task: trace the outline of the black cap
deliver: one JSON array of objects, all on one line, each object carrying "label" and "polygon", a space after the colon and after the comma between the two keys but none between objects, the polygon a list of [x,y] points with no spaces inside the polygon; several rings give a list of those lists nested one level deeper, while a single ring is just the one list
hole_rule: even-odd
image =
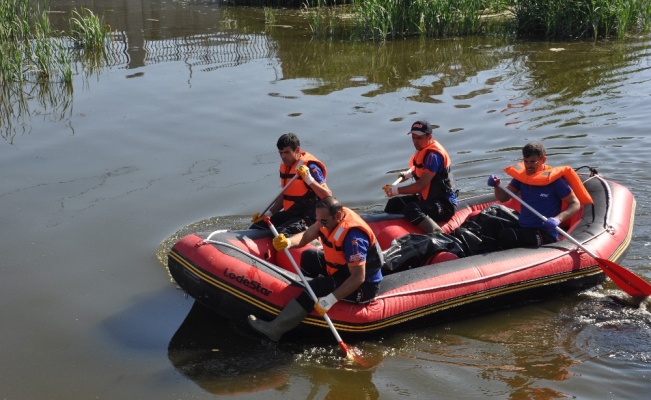
[{"label": "black cap", "polygon": [[426,134],[432,134],[432,128],[429,122],[425,120],[421,120],[414,123],[413,122],[411,129],[408,133],[409,134],[423,135]]}]

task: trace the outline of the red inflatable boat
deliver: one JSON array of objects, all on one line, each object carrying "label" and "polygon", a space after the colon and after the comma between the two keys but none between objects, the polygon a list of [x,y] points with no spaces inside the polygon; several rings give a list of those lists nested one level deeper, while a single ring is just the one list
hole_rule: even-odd
[{"label": "red inflatable boat", "polygon": [[[386,270],[379,294],[371,303],[357,304],[341,301],[334,305],[328,314],[338,331],[346,336],[367,335],[412,325],[432,324],[447,319],[506,306],[513,306],[598,285],[606,279],[598,262],[565,238],[556,243],[535,249],[523,248],[458,257],[448,252],[433,255],[425,265],[393,272]],[[272,234],[267,230],[222,230],[213,232],[189,234],[178,241],[168,255],[168,267],[173,278],[183,290],[196,300],[222,316],[245,322],[249,313],[268,320],[277,315],[284,306],[302,290],[301,281],[283,252],[277,252],[271,244]],[[585,179],[584,184],[595,203],[585,206],[563,227],[569,234],[597,257],[615,262],[623,258],[631,239],[636,201],[627,188],[596,175]],[[379,213],[362,215],[374,230],[383,250],[389,249],[393,240],[409,233],[418,233],[420,229],[411,225],[400,215]],[[461,200],[454,218],[442,228],[452,234],[469,218],[495,203],[493,194]],[[329,332],[324,319],[312,312],[296,331]],[[512,200],[503,205],[518,210],[520,204]],[[291,249],[297,263],[302,249]]]}]

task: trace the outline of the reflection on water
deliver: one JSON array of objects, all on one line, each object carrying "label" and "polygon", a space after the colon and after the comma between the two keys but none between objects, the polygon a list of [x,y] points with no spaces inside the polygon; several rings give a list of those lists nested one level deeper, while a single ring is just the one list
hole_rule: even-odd
[{"label": "reflection on water", "polygon": [[[308,30],[306,19],[294,10],[277,10],[278,25],[265,26],[263,10],[221,7],[212,2],[201,4],[166,4],[158,9],[159,2],[143,2],[145,17],[126,24],[105,2],[94,7],[114,30],[104,52],[85,52],[81,49],[72,49],[71,56],[81,76],[98,75],[102,68],[137,68],[158,63],[181,62],[187,71],[187,83],[191,86],[194,73],[235,67],[257,60],[265,60],[276,70],[276,80],[307,79],[301,91],[307,95],[325,95],[353,88],[362,88],[361,97],[370,98],[406,90],[405,100],[421,103],[437,104],[452,102],[457,109],[473,108],[480,98],[491,99],[500,85],[513,85],[518,96],[509,99],[507,108],[499,107],[481,111],[487,113],[500,112],[507,118],[504,125],[529,130],[550,126],[559,127],[591,124],[596,120],[619,119],[611,104],[623,96],[619,89],[624,79],[649,69],[649,42],[570,43],[554,46],[541,43],[510,43],[503,39],[477,38],[422,40],[404,40],[382,43],[306,40],[299,32]],[[39,89],[42,93],[19,93],[34,89],[10,90],[5,88],[1,118],[4,139],[11,142],[18,131],[28,128],[27,120],[32,113],[47,114],[58,120],[69,120],[72,88]],[[66,6],[55,1],[50,7],[61,11],[52,16],[53,24],[63,28]],[[373,113],[375,106],[371,102],[359,105],[350,113]],[[279,98],[288,98],[282,93],[268,93]],[[451,127],[450,132],[460,132],[464,127]],[[125,12],[130,12],[134,5],[127,3]],[[455,92],[455,87],[465,87],[465,91]],[[144,76],[144,71],[128,77]]]},{"label": "reflection on water", "polygon": [[357,399],[378,399],[378,391],[371,379],[374,370],[373,363],[379,362],[379,356],[361,355],[368,358],[369,365],[361,366],[352,364],[342,358],[337,343],[315,345],[313,340],[306,344],[299,340],[276,343],[261,338],[247,327],[222,318],[195,302],[187,316],[169,343],[168,356],[175,368],[210,393],[225,395],[239,395],[272,389],[283,391],[291,384],[304,379],[310,383],[310,394],[305,398]]},{"label": "reflection on water", "polygon": [[266,389],[281,387],[290,379],[282,367],[293,362],[293,355],[275,346],[263,343],[251,332],[244,332],[233,323],[217,316],[195,302],[188,315],[169,343],[168,356],[173,365],[180,371],[210,393],[231,395],[255,392]]},{"label": "reflection on water", "polygon": [[72,86],[65,83],[19,83],[3,82],[0,92],[0,137],[9,144],[13,144],[16,136],[29,133],[31,129],[30,119],[47,117],[54,121],[60,120],[69,122],[72,112]]}]

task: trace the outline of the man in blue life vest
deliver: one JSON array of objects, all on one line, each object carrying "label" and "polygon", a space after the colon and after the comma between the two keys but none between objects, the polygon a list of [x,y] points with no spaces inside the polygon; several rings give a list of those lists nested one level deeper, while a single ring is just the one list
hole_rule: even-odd
[{"label": "man in blue life vest", "polygon": [[274,320],[267,322],[250,315],[248,321],[253,328],[274,341],[278,341],[283,334],[297,326],[312,310],[316,310],[321,316],[340,300],[362,303],[370,301],[377,295],[382,277],[381,268],[383,264],[383,257],[376,238],[368,224],[354,211],[345,207],[333,197],[326,197],[318,202],[316,206],[317,222],[304,231],[289,238],[280,233],[273,241],[274,248],[279,252],[292,247],[300,248],[318,239],[323,246],[323,250],[309,249],[302,252],[300,266],[306,276],[312,277],[309,284],[319,301],[315,303],[307,291],[303,290],[297,298],[291,300]]},{"label": "man in blue life vest", "polygon": [[[578,211],[582,204],[592,203],[592,199],[574,170],[569,167],[559,167],[553,168],[545,164],[547,158],[545,146],[538,142],[533,142],[524,146],[522,150],[522,162],[508,167],[504,171],[513,178],[507,186],[515,195],[519,194],[523,201],[547,218],[545,222],[527,208],[522,207],[517,227],[494,220],[487,228],[487,236],[492,237],[501,249],[506,249],[518,247],[531,247],[536,248],[544,244],[556,242],[559,237],[556,228],[559,224],[568,219]],[[493,187],[496,199],[502,202],[509,200],[510,196],[500,187],[501,181],[498,175],[492,175],[488,178],[487,185]],[[563,201],[568,206],[563,210]]]},{"label": "man in blue life vest", "polygon": [[410,169],[401,173],[402,182],[413,177],[415,182],[404,186],[385,185],[383,189],[389,198],[384,211],[390,213],[404,214],[411,223],[419,227],[426,233],[442,232],[437,223],[445,223],[455,214],[457,203],[457,192],[454,185],[451,169],[451,159],[444,147],[432,137],[432,127],[428,121],[423,120],[413,123],[411,129],[408,133],[416,150],[409,161]]},{"label": "man in blue life vest", "polygon": [[[267,229],[267,224],[263,221],[265,216],[270,217],[272,222],[280,232],[289,233],[294,233],[302,231],[315,222],[315,205],[320,199],[333,195],[326,183],[326,177],[327,173],[325,165],[310,153],[301,150],[300,141],[294,133],[288,133],[281,136],[276,143],[281,159],[279,170],[281,187],[285,187],[297,173],[300,179],[295,179],[274,202],[270,208],[262,215],[256,211],[251,220],[254,224],[249,228],[256,229]],[[304,164],[297,168],[298,163],[302,160]]]}]

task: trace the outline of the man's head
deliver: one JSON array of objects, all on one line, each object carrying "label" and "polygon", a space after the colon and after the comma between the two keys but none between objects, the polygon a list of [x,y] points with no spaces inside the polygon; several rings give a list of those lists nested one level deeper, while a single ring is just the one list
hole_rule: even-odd
[{"label": "man's head", "polygon": [[331,233],[343,218],[343,206],[337,199],[331,196],[328,196],[318,201],[316,205],[316,217],[319,224]]},{"label": "man's head", "polygon": [[431,125],[428,121],[424,120],[420,120],[413,123],[411,129],[408,133],[412,136],[412,141],[416,150],[421,150],[427,146],[432,138],[432,129]]},{"label": "man's head", "polygon": [[528,175],[532,175],[542,170],[544,166],[546,159],[546,150],[543,144],[539,142],[533,142],[525,145],[522,150],[522,160]]},{"label": "man's head", "polygon": [[280,156],[283,163],[288,166],[292,166],[301,156],[300,149],[300,141],[297,136],[293,133],[286,133],[279,138],[277,142],[277,147],[279,151]]}]

